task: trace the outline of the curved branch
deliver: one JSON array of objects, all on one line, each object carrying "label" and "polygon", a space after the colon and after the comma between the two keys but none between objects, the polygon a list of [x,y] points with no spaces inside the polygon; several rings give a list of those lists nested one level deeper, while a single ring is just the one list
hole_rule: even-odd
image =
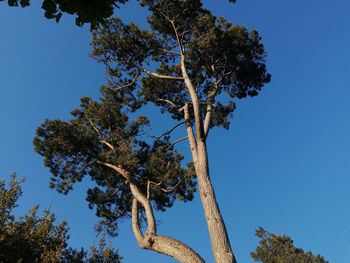
[{"label": "curved branch", "polygon": [[167,153],[170,149],[172,149],[173,146],[178,143],[188,139],[188,136],[185,136],[183,137],[179,139],[178,139],[172,143],[171,144],[166,150]]},{"label": "curved branch", "polygon": [[165,236],[160,236],[156,234],[151,235],[147,232],[144,236],[140,229],[139,219],[138,214],[139,207],[138,206],[138,201],[134,197],[132,205],[132,226],[133,232],[138,243],[141,248],[156,251],[156,252],[170,256],[183,263],[203,263],[205,262],[195,251],[185,244],[173,238]]},{"label": "curved branch", "polygon": [[156,140],[158,140],[164,136],[171,134],[175,129],[184,124],[185,124],[185,122],[181,122],[177,124],[173,127],[162,134],[160,136],[156,137]]},{"label": "curved branch", "polygon": [[155,100],[159,102],[164,102],[169,104],[174,108],[178,108],[180,107],[173,102],[169,100],[165,99],[158,98],[158,99]]},{"label": "curved branch", "polygon": [[131,192],[134,197],[140,203],[141,203],[145,210],[148,224],[147,231],[148,234],[152,234],[156,233],[156,225],[154,217],[153,210],[149,201],[139,189],[138,190],[137,184],[131,175],[121,167],[119,166],[113,165],[109,163],[98,161],[100,162],[97,162],[110,168],[120,175],[129,183]]},{"label": "curved branch", "polygon": [[[184,263],[204,263],[204,260],[193,250],[190,247],[179,241],[170,237],[162,236],[158,236],[156,233],[156,225],[152,206],[146,196],[139,190],[137,185],[132,176],[125,170],[121,167],[104,162],[98,161],[98,163],[110,168],[129,182],[130,189],[133,196],[132,209],[132,229],[137,242],[141,248],[155,251],[172,257]],[[138,204],[141,204],[146,213],[147,227],[145,234],[143,234],[140,228],[138,213]]]}]

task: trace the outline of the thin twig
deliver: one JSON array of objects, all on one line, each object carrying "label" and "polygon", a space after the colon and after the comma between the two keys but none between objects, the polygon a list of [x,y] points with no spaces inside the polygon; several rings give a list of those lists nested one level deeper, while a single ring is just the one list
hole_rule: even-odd
[{"label": "thin twig", "polygon": [[175,129],[184,124],[185,124],[185,121],[181,122],[175,125],[174,127],[169,130],[168,130],[159,136],[155,138],[157,139],[154,140],[158,140],[157,141],[164,136],[171,134]]},{"label": "thin twig", "polygon": [[132,81],[127,84],[119,86],[120,87],[116,88],[117,91],[122,90],[123,90],[130,87],[136,82],[138,77],[139,77],[140,73],[140,70],[138,70],[137,74],[135,76]]},{"label": "thin twig", "polygon": [[166,150],[167,153],[175,144],[176,144],[180,142],[188,139],[188,136],[184,136],[186,137],[183,137],[173,142]]},{"label": "thin twig", "polygon": [[96,132],[101,140],[103,140],[103,138],[99,130],[93,123],[91,119],[90,118],[88,119],[90,124]]},{"label": "thin twig", "polygon": [[154,184],[155,185],[162,191],[166,193],[168,193],[174,191],[186,177],[185,175],[184,177],[183,177],[172,187],[168,189],[167,189],[160,187],[160,186],[163,181],[159,182],[161,183],[157,183],[150,181],[149,182],[150,184]]},{"label": "thin twig", "polygon": [[157,51],[158,51],[171,54],[173,55],[180,56],[181,54],[177,52],[173,51],[170,49],[171,50],[167,49],[157,49]]}]

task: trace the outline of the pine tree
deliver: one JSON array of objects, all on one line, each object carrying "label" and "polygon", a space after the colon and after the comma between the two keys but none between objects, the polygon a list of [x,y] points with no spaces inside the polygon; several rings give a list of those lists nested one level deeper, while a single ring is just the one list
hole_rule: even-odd
[{"label": "pine tree", "polygon": [[14,215],[14,210],[17,206],[18,199],[22,194],[22,180],[17,179],[15,175],[11,175],[10,181],[7,186],[5,180],[0,180],[0,262],[6,263],[23,262],[32,262],[55,263],[59,262],[76,263],[90,262],[91,263],[119,263],[122,259],[115,250],[106,244],[102,238],[98,247],[92,246],[89,253],[81,249],[80,251],[70,248],[67,243],[69,230],[66,222],[55,224],[55,215],[46,209],[41,217],[38,215],[39,205],[35,206],[26,214],[18,218]]},{"label": "pine tree", "polygon": [[257,262],[266,263],[329,263],[320,255],[314,255],[310,252],[306,252],[301,248],[296,248],[293,241],[290,237],[283,235],[284,236],[274,234],[267,231],[261,227],[256,231],[256,236],[260,239],[259,244],[255,250],[251,254],[252,258]]},{"label": "pine tree", "polygon": [[[114,18],[93,32],[93,58],[106,65],[109,83],[103,87],[100,102],[87,98],[82,99],[80,108],[73,110],[71,121],[47,120],[38,130],[34,143],[37,152],[42,155],[52,174],[51,186],[64,193],[72,189],[74,183],[89,174],[98,186],[89,190],[87,199],[92,207],[97,207],[97,215],[104,218],[101,224],[108,226],[109,232],[113,234],[113,227],[119,218],[132,217],[134,234],[141,247],[172,256],[183,262],[203,262],[202,258],[186,245],[169,237],[162,237],[157,234],[153,209],[164,210],[172,205],[175,199],[191,200],[197,183],[207,222],[213,253],[217,263],[236,262],[210,179],[207,140],[211,129],[215,127],[229,128],[231,116],[235,108],[235,100],[258,95],[263,86],[271,80],[265,65],[265,50],[257,31],[248,31],[245,27],[232,24],[223,18],[214,16],[210,11],[204,8],[200,0],[143,0],[139,3],[149,10],[149,29],[142,29],[135,24],[125,24],[120,18]],[[150,122],[143,106],[150,102],[175,121],[174,126],[157,138],[145,138],[144,129]],[[175,144],[187,139],[192,156],[192,161],[185,167],[181,162],[183,157],[175,148]],[[170,136],[173,129],[181,127],[186,134],[183,138],[174,141]],[[147,231],[142,233],[139,226],[139,213],[146,218]],[[134,115],[140,116],[133,120]]]}]

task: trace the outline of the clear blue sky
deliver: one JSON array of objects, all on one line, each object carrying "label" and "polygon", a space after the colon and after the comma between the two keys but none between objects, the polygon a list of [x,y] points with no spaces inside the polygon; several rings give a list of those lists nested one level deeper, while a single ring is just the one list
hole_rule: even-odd
[{"label": "clear blue sky", "polygon": [[[267,48],[267,64],[273,80],[258,97],[240,101],[229,131],[216,129],[211,133],[209,143],[211,172],[217,195],[236,255],[239,262],[251,262],[249,254],[258,243],[253,230],[261,225],[270,231],[290,235],[294,238],[296,245],[323,255],[332,263],[350,263],[350,107],[349,103],[350,93],[350,2],[345,0],[329,1],[310,0],[306,1],[241,0],[233,6],[225,1],[206,0],[206,4],[217,16],[222,16],[235,23],[258,29]],[[97,238],[92,229],[97,219],[85,202],[85,193],[88,182],[76,186],[76,190],[67,196],[63,196],[48,188],[49,172],[43,165],[42,158],[33,152],[32,141],[36,127],[46,118],[68,118],[70,110],[77,106],[81,96],[98,96],[98,89],[105,81],[104,69],[90,58],[90,35],[87,27],[77,28],[72,18],[66,15],[60,24],[44,19],[42,10],[36,5],[26,9],[11,9],[1,2],[0,12],[0,178],[6,178],[13,172],[26,179],[18,213],[22,213],[38,202],[42,208],[51,207],[59,220],[67,219],[71,229],[70,244],[75,247],[88,246]],[[189,244],[209,261],[213,263],[205,222],[197,195],[195,201],[187,204],[176,204],[173,209],[156,217],[161,221],[159,233],[171,235]],[[130,231],[130,221],[120,224],[120,235],[112,241],[127,263],[148,262],[174,262],[166,257],[139,249]],[[142,23],[142,16],[131,7],[120,11],[124,18]]]}]

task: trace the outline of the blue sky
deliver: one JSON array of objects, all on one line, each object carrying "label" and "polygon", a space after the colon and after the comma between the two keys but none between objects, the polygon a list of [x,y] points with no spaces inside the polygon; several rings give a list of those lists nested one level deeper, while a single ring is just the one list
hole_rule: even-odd
[{"label": "blue sky", "polygon": [[[217,129],[212,132],[209,139],[210,168],[218,200],[230,235],[232,246],[239,262],[252,262],[248,254],[256,247],[257,241],[253,231],[260,225],[273,232],[291,235],[295,241],[296,245],[323,255],[332,263],[350,262],[350,175],[350,109],[349,105],[350,61],[350,2],[345,0],[329,1],[284,1],[268,0],[264,1],[242,0],[233,6],[225,1],[206,0],[206,6],[218,16],[223,16],[234,23],[246,25],[250,29],[257,28],[267,49],[267,64],[273,80],[258,97],[239,101],[229,131]],[[98,96],[98,89],[105,81],[104,68],[89,58],[90,46],[90,35],[88,27],[77,28],[72,17],[64,16],[59,24],[45,19],[38,5],[26,9],[10,8],[0,3],[0,178],[6,178],[13,172],[26,179],[18,213],[23,213],[35,204],[40,203],[42,208],[51,207],[59,220],[67,219],[71,229],[71,245],[77,247],[88,246],[97,238],[92,229],[97,219],[85,202],[86,181],[65,197],[48,188],[49,172],[43,165],[42,159],[33,151],[32,142],[36,128],[46,118],[68,118],[70,110],[77,106],[81,96]],[[171,235],[189,244],[209,261],[213,262],[205,223],[198,195],[192,203],[179,204],[164,214],[156,214],[160,222],[159,233]],[[111,241],[128,263],[147,262],[174,262],[169,258],[139,249],[130,231],[130,222],[126,221],[120,225],[120,235]],[[143,15],[132,6],[121,10],[119,14],[129,21],[143,22]]]}]

